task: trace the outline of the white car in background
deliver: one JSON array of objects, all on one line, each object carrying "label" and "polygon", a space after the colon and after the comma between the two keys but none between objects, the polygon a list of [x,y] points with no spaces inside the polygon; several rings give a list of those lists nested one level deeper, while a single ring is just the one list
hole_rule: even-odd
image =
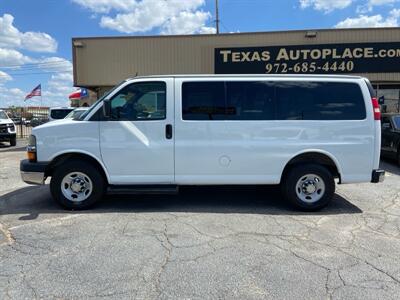
[{"label": "white car in background", "polygon": [[89,107],[79,107],[75,109],[68,114],[64,119],[78,119],[83,113],[89,109]]},{"label": "white car in background", "polygon": [[9,142],[11,146],[15,146],[16,144],[16,128],[14,123],[9,117],[5,111],[1,110],[0,111],[0,142],[5,141]]},{"label": "white car in background", "polygon": [[49,121],[59,120],[60,119],[64,119],[70,112],[74,110],[74,108],[72,107],[54,107],[49,109],[48,117]]}]

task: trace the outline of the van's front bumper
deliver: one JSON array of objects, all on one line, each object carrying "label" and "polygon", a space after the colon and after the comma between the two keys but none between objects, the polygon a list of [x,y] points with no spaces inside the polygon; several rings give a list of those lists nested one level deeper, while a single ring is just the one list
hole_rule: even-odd
[{"label": "van's front bumper", "polygon": [[23,181],[29,184],[44,184],[46,178],[45,175],[45,171],[48,164],[47,162],[30,162],[30,161],[26,159],[20,161],[20,171],[21,177]]},{"label": "van's front bumper", "polygon": [[373,170],[372,174],[371,183],[376,183],[383,182],[385,177],[385,171],[380,169],[376,169],[378,170]]}]

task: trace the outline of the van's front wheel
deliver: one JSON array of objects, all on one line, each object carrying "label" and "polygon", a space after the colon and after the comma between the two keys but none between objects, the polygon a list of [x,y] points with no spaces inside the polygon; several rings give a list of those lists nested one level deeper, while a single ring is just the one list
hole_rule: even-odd
[{"label": "van's front wheel", "polygon": [[56,168],[51,179],[50,187],[53,198],[64,207],[70,209],[84,209],[88,208],[101,199],[104,194],[105,188],[105,180],[96,167],[86,161],[72,160],[74,161],[69,161]]},{"label": "van's front wheel", "polygon": [[291,168],[284,177],[281,184],[282,192],[285,198],[297,208],[306,211],[315,211],[323,208],[332,200],[335,190],[335,185],[334,178],[330,172],[323,166],[312,164],[308,164],[304,165],[298,165]]}]

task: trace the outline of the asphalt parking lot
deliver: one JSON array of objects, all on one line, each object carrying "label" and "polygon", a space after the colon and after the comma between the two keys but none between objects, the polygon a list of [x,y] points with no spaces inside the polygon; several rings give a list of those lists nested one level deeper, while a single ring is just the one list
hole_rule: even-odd
[{"label": "asphalt parking lot", "polygon": [[347,185],[339,186],[333,204],[318,213],[303,213],[294,211],[282,201],[276,188],[242,189],[214,188],[186,189],[178,196],[162,196],[108,197],[92,210],[81,212],[63,211],[51,200],[48,185],[40,187],[26,185],[20,180],[18,166],[24,155],[22,146],[12,149],[0,146],[0,299],[60,298],[65,299],[87,298],[136,299],[212,299],[216,298],[247,299],[281,298],[290,299],[400,299],[400,169],[391,162],[382,162],[382,167],[388,171],[385,183]]}]

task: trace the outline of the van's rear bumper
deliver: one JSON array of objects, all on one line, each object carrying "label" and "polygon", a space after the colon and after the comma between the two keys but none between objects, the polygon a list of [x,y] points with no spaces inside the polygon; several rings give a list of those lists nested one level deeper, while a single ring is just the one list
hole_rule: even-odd
[{"label": "van's rear bumper", "polygon": [[45,179],[46,179],[45,175],[45,171],[48,164],[47,162],[30,162],[29,160],[25,159],[26,160],[21,160],[20,165],[20,171],[21,177],[23,181],[29,184],[44,184]]},{"label": "van's rear bumper", "polygon": [[383,182],[385,177],[385,171],[381,169],[377,169],[372,171],[371,183],[376,183]]}]

